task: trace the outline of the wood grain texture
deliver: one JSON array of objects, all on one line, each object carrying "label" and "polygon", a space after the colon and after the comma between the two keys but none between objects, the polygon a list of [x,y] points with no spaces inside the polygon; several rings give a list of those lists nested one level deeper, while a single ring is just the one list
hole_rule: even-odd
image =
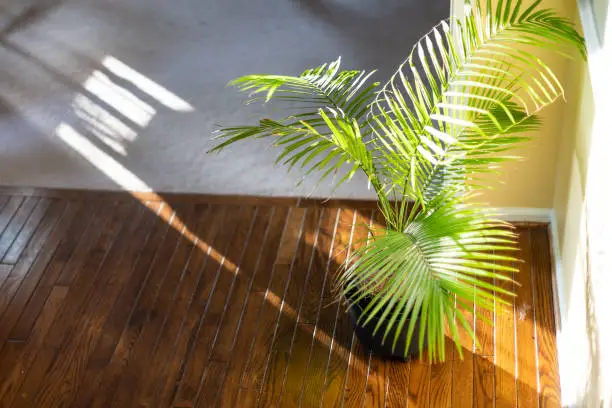
[{"label": "wood grain texture", "polygon": [[372,203],[262,198],[240,201],[237,197],[183,196],[153,197],[143,202],[118,194],[32,190],[13,195],[7,191],[0,195],[0,280],[0,407],[126,407],[141,406],[174,407],[296,406],[309,407],[468,407],[472,406],[527,407],[560,405],[549,243],[546,227],[531,224],[518,228],[522,259],[514,304],[487,312],[495,327],[473,318],[472,310],[461,311],[469,322],[473,323],[482,345],[477,350],[464,333],[461,340],[463,359],[449,342],[446,363],[432,364],[421,358],[408,362],[386,361],[370,354],[355,337],[342,305],[334,300],[334,275],[349,253],[367,238],[366,224],[383,222]]},{"label": "wood grain texture", "polygon": [[539,397],[540,407],[561,407],[560,381],[557,373],[558,361],[556,350],[555,321],[553,306],[549,300],[536,295],[542,293],[553,293],[552,276],[550,272],[551,266],[550,246],[547,229],[541,227],[530,229],[530,233],[532,260],[532,275],[534,298],[536,329],[538,351]]},{"label": "wood grain texture", "polygon": [[[498,304],[495,315],[495,406],[500,408],[505,407],[516,407],[516,397],[517,385],[515,367],[516,355],[515,351],[517,346],[515,335],[515,298],[507,299],[510,303],[510,305]],[[497,285],[502,288],[514,292],[515,288],[514,282],[508,281],[497,281]],[[501,265],[508,266],[512,266],[512,264],[505,262],[500,262]],[[511,273],[511,278],[516,279],[515,273]]]},{"label": "wood grain texture", "polygon": [[[516,291],[517,296],[515,313],[516,319],[516,341],[518,345],[516,350],[518,366],[517,379],[517,398],[519,407],[538,407],[538,368],[536,362],[536,347],[532,281],[531,276],[533,268],[530,261],[518,264],[519,271],[516,275],[517,286]],[[532,259],[530,232],[528,228],[518,228],[520,253],[522,259]],[[552,303],[552,292],[547,297]]]}]

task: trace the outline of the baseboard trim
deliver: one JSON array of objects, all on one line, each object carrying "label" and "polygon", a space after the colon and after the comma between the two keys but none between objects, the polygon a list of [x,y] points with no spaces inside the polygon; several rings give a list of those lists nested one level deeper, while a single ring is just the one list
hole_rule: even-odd
[{"label": "baseboard trim", "polygon": [[552,209],[544,208],[520,207],[498,207],[500,208],[495,208],[498,218],[510,222],[531,222],[548,224],[551,223],[554,218],[554,212]]}]

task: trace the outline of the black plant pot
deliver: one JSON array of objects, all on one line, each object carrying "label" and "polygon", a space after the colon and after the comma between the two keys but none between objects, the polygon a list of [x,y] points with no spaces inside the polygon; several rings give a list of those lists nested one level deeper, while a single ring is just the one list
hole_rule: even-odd
[{"label": "black plant pot", "polygon": [[[412,337],[408,338],[408,332],[409,322],[406,322],[402,328],[396,344],[395,349],[393,349],[393,343],[397,322],[394,326],[383,343],[383,337],[386,327],[385,321],[374,335],[374,329],[379,321],[375,318],[371,319],[364,327],[363,322],[358,323],[360,316],[369,303],[371,299],[367,297],[352,305],[349,309],[348,313],[356,335],[361,344],[373,353],[380,357],[388,359],[408,361],[410,356],[418,356],[419,352],[419,338],[420,316],[412,317],[417,319]],[[404,354],[407,342],[408,344],[408,355]],[[427,344],[427,332],[425,334],[424,344]]]}]

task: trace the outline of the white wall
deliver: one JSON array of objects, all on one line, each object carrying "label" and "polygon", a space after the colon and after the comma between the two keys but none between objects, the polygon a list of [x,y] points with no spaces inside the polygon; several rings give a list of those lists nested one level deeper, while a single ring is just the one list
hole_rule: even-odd
[{"label": "white wall", "polygon": [[561,259],[560,271],[561,325],[558,336],[563,398],[564,403],[571,406],[600,407],[612,407],[612,354],[609,347],[612,342],[612,321],[609,316],[612,305],[612,281],[610,275],[612,268],[612,217],[610,213],[612,198],[610,187],[612,141],[608,125],[612,104],[612,81],[609,77],[612,64],[612,29],[605,29],[606,21],[612,21],[606,0],[595,0],[592,8],[587,1],[579,3],[580,15],[589,51],[588,65],[576,66],[575,76],[577,80],[569,90],[568,96],[578,101],[568,107],[561,141],[554,201]]},{"label": "white wall", "polygon": [[[332,191],[329,182],[314,190],[314,178],[295,189],[298,173],[287,176],[285,168],[273,166],[275,152],[257,140],[236,146],[219,156],[205,155],[215,125],[253,123],[260,116],[274,115],[264,108],[244,109],[241,95],[224,85],[231,79],[248,73],[263,72],[294,74],[342,55],[345,68],[381,69],[377,78],[385,79],[405,57],[415,40],[448,15],[449,0],[170,0],[3,0],[0,22],[0,184],[56,187],[149,189],[224,194],[327,195]],[[363,177],[337,191],[338,196],[366,197],[370,195]]]}]

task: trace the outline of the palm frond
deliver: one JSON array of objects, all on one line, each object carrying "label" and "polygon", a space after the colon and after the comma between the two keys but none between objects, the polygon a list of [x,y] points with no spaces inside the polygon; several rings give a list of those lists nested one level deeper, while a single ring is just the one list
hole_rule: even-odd
[{"label": "palm frond", "polygon": [[231,81],[230,85],[236,86],[243,92],[249,92],[252,98],[248,102],[259,101],[267,102],[273,99],[293,103],[295,107],[301,110],[305,110],[307,114],[300,117],[312,116],[317,117],[317,109],[322,108],[330,109],[336,115],[347,118],[360,118],[368,111],[374,91],[380,83],[369,81],[376,71],[340,70],[341,58],[337,60],[305,71],[299,76],[290,76],[266,74],[247,75]]},{"label": "palm frond", "polygon": [[389,182],[397,190],[403,188],[403,180],[410,180],[409,197],[425,204],[446,188],[466,189],[465,176],[488,170],[509,157],[500,154],[529,139],[524,133],[538,129],[540,122],[536,112],[563,96],[563,88],[551,68],[532,51],[545,49],[567,57],[576,48],[584,57],[585,51],[584,42],[569,20],[559,17],[551,9],[538,9],[539,0],[521,11],[521,1],[500,0],[495,11],[488,0],[483,17],[480,1],[466,2],[466,16],[460,20],[444,21],[435,27],[416,44],[406,60],[379,93],[372,108],[379,151]]},{"label": "palm frond", "polygon": [[[455,320],[455,310],[463,305],[471,305],[474,298],[477,305],[486,309],[493,309],[494,302],[505,303],[499,296],[513,296],[510,292],[490,283],[495,278],[498,282],[513,280],[508,275],[516,269],[501,265],[502,261],[517,261],[513,254],[516,237],[511,226],[488,215],[483,216],[482,210],[469,207],[458,207],[456,201],[450,200],[433,210],[418,212],[404,231],[387,230],[375,235],[369,245],[356,251],[352,256],[348,268],[341,273],[339,286],[353,303],[365,297],[374,295],[362,315],[362,324],[377,318],[375,330],[383,330],[384,338],[392,338],[394,348],[403,329],[408,325],[408,338],[412,338],[413,333],[419,333],[421,354],[426,347],[431,360],[445,360],[444,336],[448,333],[459,346],[459,332],[463,326],[474,339],[474,334],[458,312]],[[415,327],[415,319],[408,319],[412,316],[421,315],[420,327]],[[423,332],[427,332],[427,344],[424,344]]]},{"label": "palm frond", "polygon": [[340,179],[339,184],[348,179],[359,169],[363,169],[370,178],[375,176],[371,155],[366,147],[366,138],[363,132],[369,132],[365,118],[378,83],[369,83],[370,77],[375,72],[357,71],[341,71],[339,59],[331,63],[307,70],[299,76],[289,76],[262,74],[244,76],[230,82],[244,92],[249,92],[252,97],[251,101],[267,101],[274,99],[291,103],[296,112],[290,116],[279,120],[263,119],[258,125],[227,127],[220,129],[218,137],[219,142],[210,152],[216,152],[235,142],[251,138],[273,138],[274,145],[282,149],[276,162],[288,165],[289,169],[297,165],[305,171],[305,176],[315,171],[321,172],[321,180],[331,173],[339,171],[343,164],[349,163],[349,171]]}]

